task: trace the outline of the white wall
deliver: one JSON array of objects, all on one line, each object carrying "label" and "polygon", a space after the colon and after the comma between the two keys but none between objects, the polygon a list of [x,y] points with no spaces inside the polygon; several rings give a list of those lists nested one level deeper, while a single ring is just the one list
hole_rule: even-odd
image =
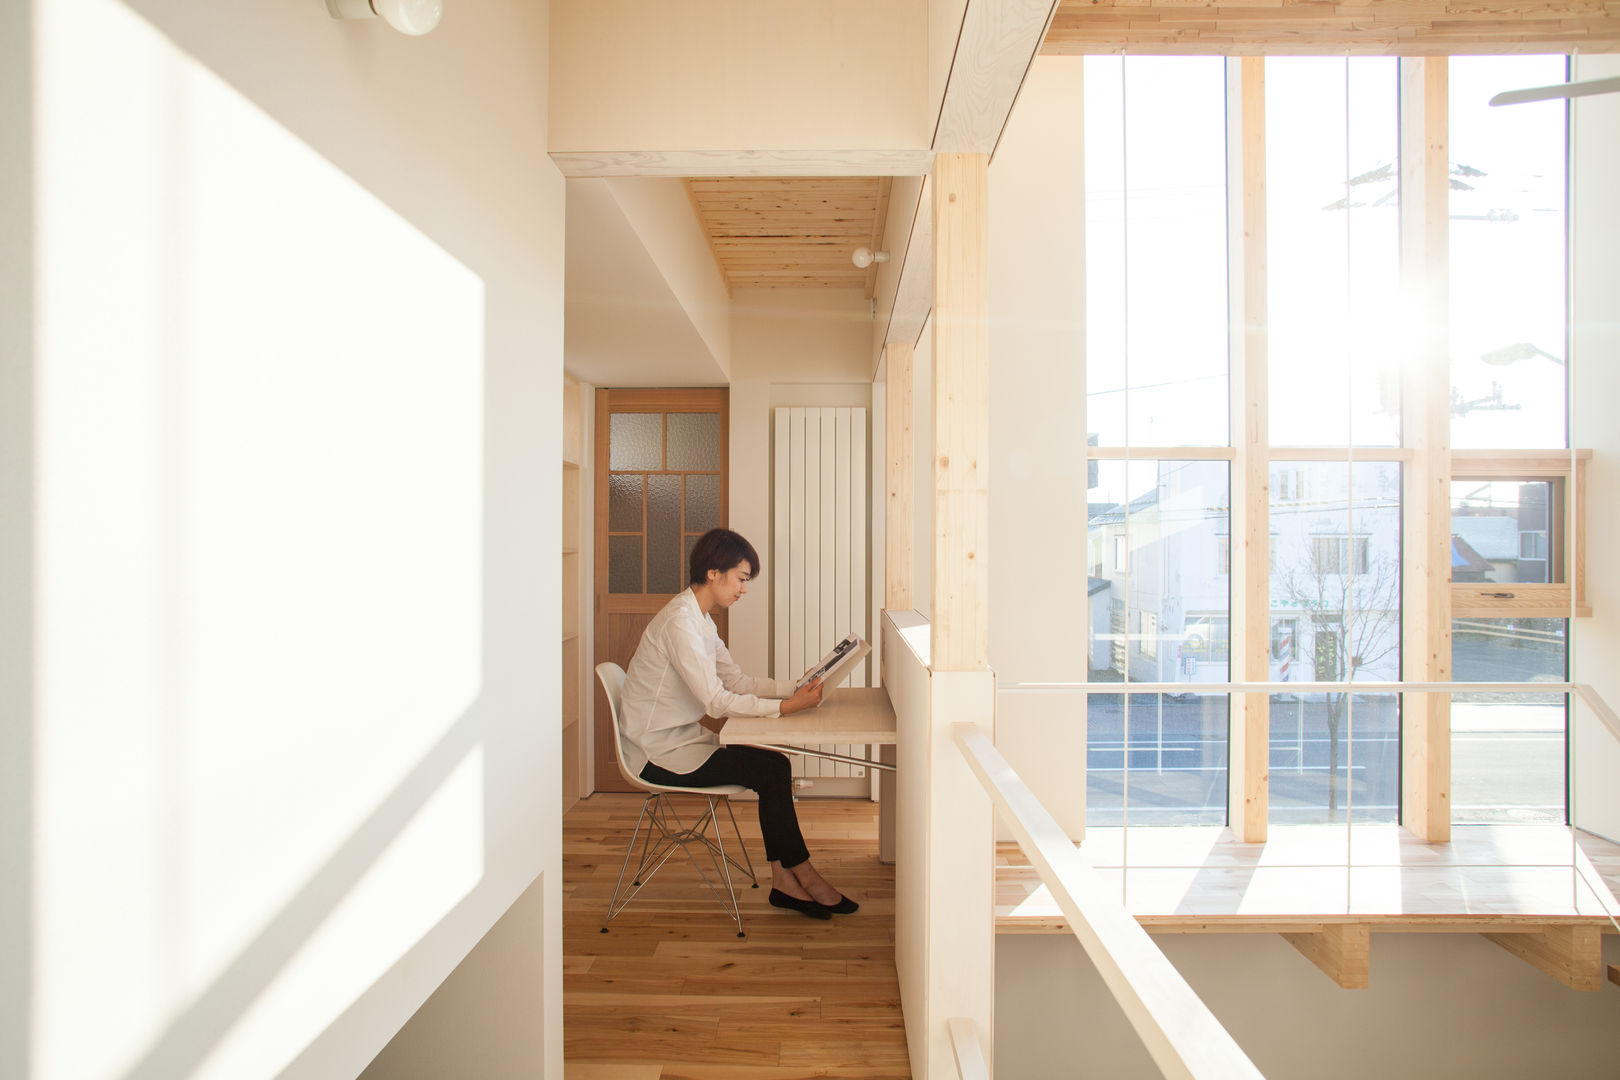
[{"label": "white wall", "polygon": [[[1613,1077],[1614,1033],[1620,1026],[1620,993],[1576,993],[1478,935],[1374,934],[1372,941],[1371,987],[1363,990],[1342,990],[1277,934],[1189,935],[1157,935],[1154,940],[1266,1077],[1359,1080],[1369,1077],[1464,1077],[1509,1080],[1532,1076]],[[1080,945],[1068,936],[1002,934],[997,937],[996,1074],[1002,1080],[1034,1080],[1083,1073],[1122,1079],[1160,1075]],[[1620,960],[1620,938],[1605,941],[1607,962]]]},{"label": "white wall", "polygon": [[733,608],[729,615],[730,650],[742,669],[759,674],[770,672],[771,595],[776,562],[771,546],[772,529],[771,488],[773,473],[771,410],[776,406],[871,406],[869,352],[871,318],[869,303],[858,290],[804,289],[736,289],[732,310],[733,365],[730,392],[730,527],[751,540],[765,562],[763,578],[751,588],[748,601]]},{"label": "white wall", "polygon": [[828,0],[815,4],[763,4],[745,0],[697,0],[674,5],[659,0],[557,0],[553,4],[550,97],[552,119],[551,150],[582,151],[818,148],[830,150],[923,148],[930,144],[937,106],[926,108],[930,60],[927,0]]},{"label": "white wall", "polygon": [[[355,1076],[537,876],[546,955],[560,944],[556,621],[558,522],[563,183],[545,156],[547,5],[513,1],[452,9],[433,36],[407,39],[377,21],[335,23],[320,3],[57,0],[34,5],[34,143],[37,340],[3,355],[6,389],[33,384],[32,408],[5,430],[31,431],[32,487],[6,472],[7,519],[26,522],[0,544],[0,579],[31,584],[32,625],[6,624],[6,715],[22,721],[4,749],[33,744],[32,867],[17,868],[9,834],[5,880],[28,880],[36,900],[31,922],[6,922],[4,969],[31,968],[28,1063],[7,1076]],[[544,1066],[560,1076],[560,964],[539,978]]]},{"label": "white wall", "polygon": [[446,1077],[466,1076],[486,1080],[533,1080],[544,1073],[545,1028],[533,1020],[544,1010],[545,916],[544,881],[538,880],[508,910],[360,1076],[360,1080],[442,1080]]},{"label": "white wall", "polygon": [[730,298],[705,232],[696,215],[683,182],[677,178],[615,178],[605,183],[682,309],[708,347],[723,377],[731,372],[732,335]]},{"label": "white wall", "polygon": [[[1040,57],[1032,64],[989,171],[990,444],[990,663],[1000,683],[1028,681],[1085,681],[1087,637],[1085,359],[1084,201],[1076,197],[1077,178],[1084,176],[1081,112],[1083,82],[1082,57]],[[1084,825],[1086,736],[1084,696],[1007,694],[997,696],[996,746],[1071,836],[1081,837]]]},{"label": "white wall", "polygon": [[[1620,425],[1614,424],[1614,405],[1620,401],[1620,202],[1614,194],[1620,190],[1620,94],[1574,98],[1572,124],[1574,159],[1572,178],[1573,293],[1572,360],[1574,391],[1573,439],[1576,445],[1594,450],[1588,470],[1588,523],[1587,594],[1594,616],[1575,621],[1571,659],[1574,680],[1591,683],[1612,708],[1620,708],[1620,674],[1614,661],[1620,654],[1620,570],[1610,555],[1613,537],[1620,535]],[[1620,841],[1620,744],[1583,708],[1577,708],[1573,743],[1575,820],[1579,826]],[[1577,56],[1573,79],[1620,76],[1620,58],[1609,56]]]}]

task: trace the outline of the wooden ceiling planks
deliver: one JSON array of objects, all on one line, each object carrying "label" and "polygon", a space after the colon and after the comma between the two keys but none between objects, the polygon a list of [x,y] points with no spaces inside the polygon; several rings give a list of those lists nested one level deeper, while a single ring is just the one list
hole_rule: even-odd
[{"label": "wooden ceiling planks", "polygon": [[686,185],[692,204],[728,289],[751,287],[811,287],[863,289],[868,297],[873,295],[877,267],[855,268],[850,256],[857,247],[879,248],[887,215],[892,179],[888,177],[782,178],[688,178]]},{"label": "wooden ceiling planks", "polygon": [[1041,49],[1045,54],[1278,55],[1448,55],[1544,52],[1610,52],[1620,50],[1620,1],[1603,0],[1283,0],[1062,0]]}]

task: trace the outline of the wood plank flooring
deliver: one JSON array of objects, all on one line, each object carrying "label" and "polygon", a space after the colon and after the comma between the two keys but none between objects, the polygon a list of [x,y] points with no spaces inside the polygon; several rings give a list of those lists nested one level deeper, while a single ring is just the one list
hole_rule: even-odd
[{"label": "wood plank flooring", "polygon": [[[1239,844],[1229,830],[1217,827],[1145,828],[1130,830],[1128,871],[1122,869],[1125,839],[1118,828],[1089,828],[1082,850],[1104,879],[1119,887],[1127,907],[1148,930],[1158,932],[1216,932],[1283,928],[1296,923],[1357,922],[1381,931],[1477,931],[1519,922],[1528,925],[1589,924],[1613,930],[1607,914],[1620,912],[1614,891],[1620,883],[1620,846],[1582,833],[1577,850],[1567,829],[1551,826],[1458,826],[1449,844],[1427,845],[1396,825],[1361,825],[1348,843],[1343,826],[1274,826],[1265,844]],[[1062,932],[1067,928],[1054,900],[1015,844],[998,845],[997,932]]]},{"label": "wood plank flooring", "polygon": [[[640,795],[598,794],[575,805],[564,817],[564,1031],[567,1080],[810,1080],[814,1078],[909,1080],[910,1072],[894,962],[894,869],[877,861],[877,807],[860,800],[799,800],[798,813],[815,866],[862,907],[856,914],[821,922],[767,905],[769,882],[754,804],[738,801],[736,817],[762,885],[751,890],[744,876],[739,893],[747,938],[737,939],[736,929],[682,855],[676,853],[603,934],[599,931],[643,801]],[[681,814],[701,801],[682,798]]]}]

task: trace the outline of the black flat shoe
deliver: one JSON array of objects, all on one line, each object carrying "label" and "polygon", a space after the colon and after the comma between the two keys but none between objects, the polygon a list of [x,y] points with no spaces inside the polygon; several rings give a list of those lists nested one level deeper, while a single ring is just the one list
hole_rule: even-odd
[{"label": "black flat shoe", "polygon": [[835,904],[827,907],[827,910],[834,914],[844,915],[845,914],[851,914],[857,911],[859,906],[858,903],[840,894],[840,900]]},{"label": "black flat shoe", "polygon": [[833,912],[828,908],[813,900],[799,899],[774,888],[769,893],[769,903],[773,906],[797,911],[809,917],[820,920],[830,920]]}]

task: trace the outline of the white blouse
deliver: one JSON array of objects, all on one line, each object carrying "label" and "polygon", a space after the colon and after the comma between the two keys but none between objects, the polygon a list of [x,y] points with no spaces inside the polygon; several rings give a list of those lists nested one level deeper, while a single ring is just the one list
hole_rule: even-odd
[{"label": "white blouse", "polygon": [[622,754],[627,770],[636,777],[649,760],[676,774],[690,773],[700,767],[720,745],[717,736],[700,725],[702,716],[778,716],[782,699],[792,696],[795,682],[748,676],[734,663],[711,617],[701,609],[690,587],[673,598],[648,624],[625,675],[621,699]]}]

